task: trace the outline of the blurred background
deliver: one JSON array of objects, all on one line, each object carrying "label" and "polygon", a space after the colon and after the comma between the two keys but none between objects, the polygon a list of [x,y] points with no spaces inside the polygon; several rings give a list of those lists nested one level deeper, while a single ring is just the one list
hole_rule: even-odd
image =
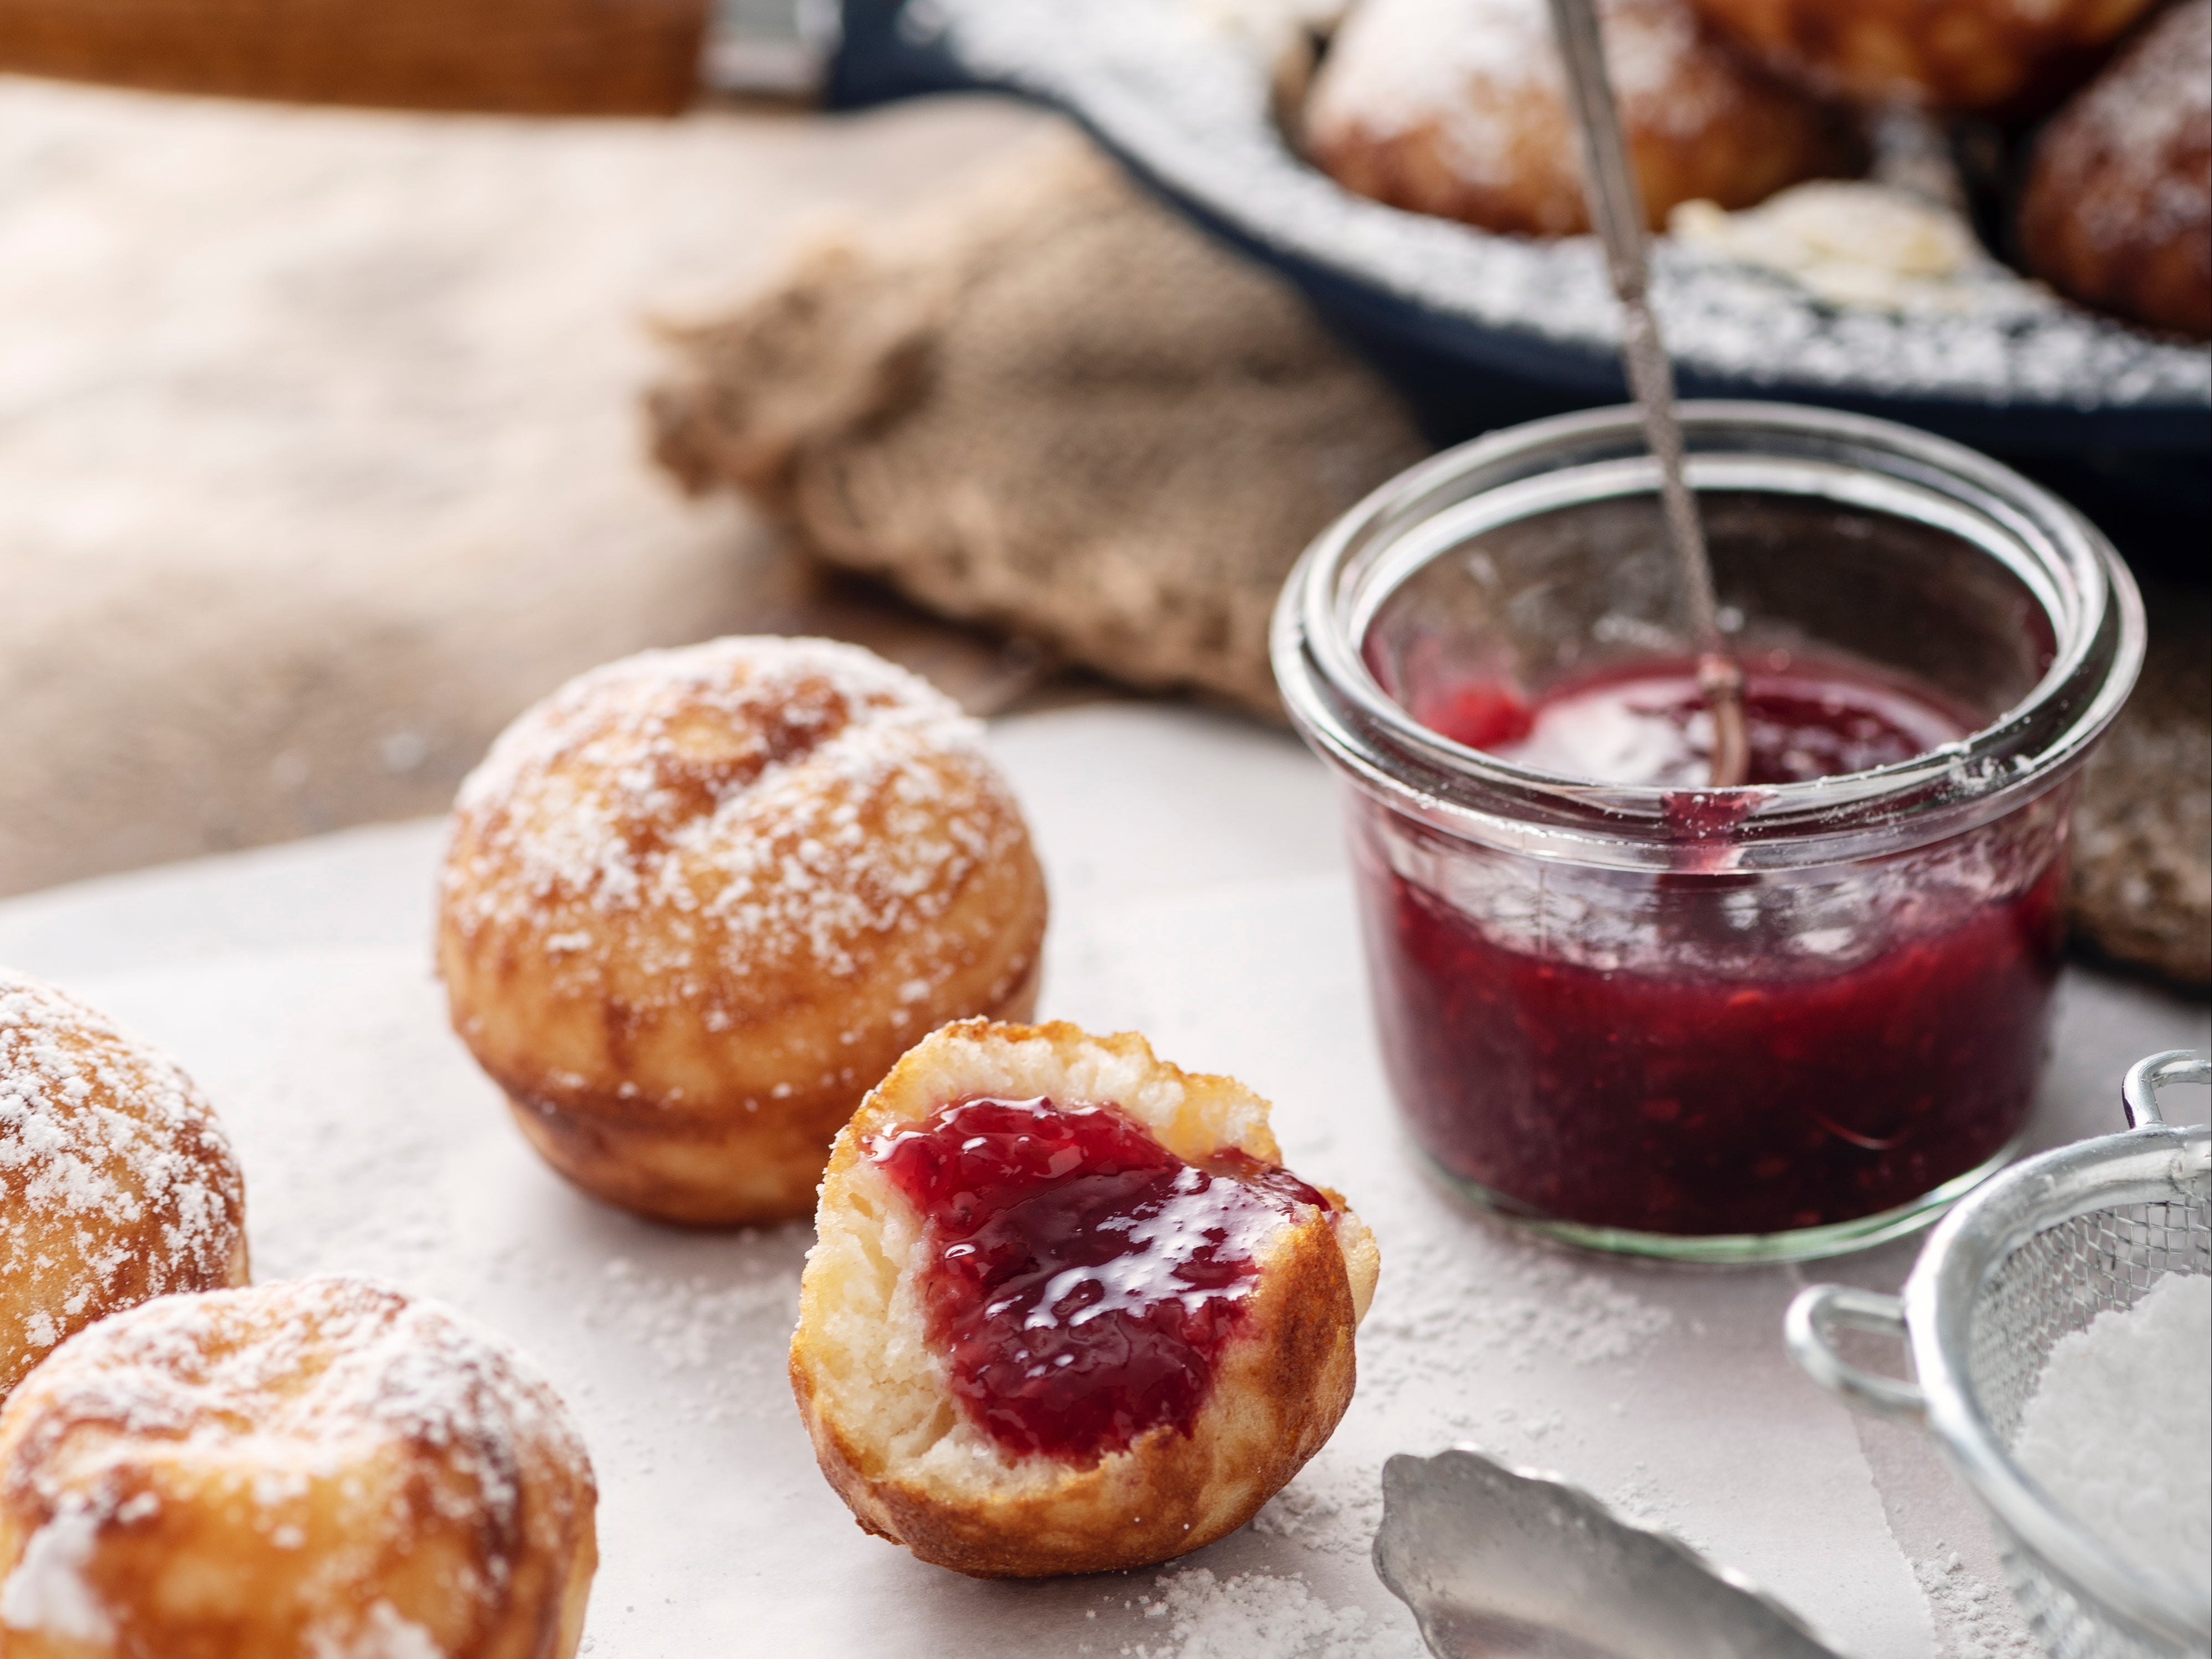
[{"label": "blurred background", "polygon": [[[1521,66],[1534,5],[1514,1],[1158,0],[1104,9],[1006,0],[0,0],[0,895],[444,807],[493,734],[527,702],[608,657],[737,631],[819,632],[872,646],[989,714],[1104,696],[1187,695],[1275,720],[1266,617],[1289,562],[1333,515],[1433,447],[1499,423],[1620,398],[1558,92]],[[1996,0],[1904,0],[1860,8],[1866,52],[1820,47],[1820,0],[1617,0],[1607,19],[1688,391],[1800,397],[1913,420],[1995,451],[2066,492],[2113,534],[2153,596],[2153,665],[2084,804],[2076,934],[2101,957],[2200,992],[2212,975],[2212,392],[2205,3],[2049,8],[2045,37],[1991,24],[1954,63],[1929,16],[2009,15]],[[2166,113],[2110,131],[2113,100]]]}]

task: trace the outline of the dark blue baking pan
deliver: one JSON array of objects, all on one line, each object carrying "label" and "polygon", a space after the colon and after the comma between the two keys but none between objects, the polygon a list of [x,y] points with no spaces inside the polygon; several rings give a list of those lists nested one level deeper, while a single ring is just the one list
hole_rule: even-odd
[{"label": "dark blue baking pan", "polygon": [[[1414,301],[1350,269],[1284,248],[1161,176],[1073,99],[1048,95],[1000,70],[980,70],[963,56],[957,34],[908,15],[908,0],[844,0],[842,39],[830,63],[826,98],[832,107],[852,109],[920,94],[977,90],[1006,91],[1053,106],[1087,130],[1165,203],[1208,233],[1278,271],[1303,291],[1327,325],[1395,386],[1434,441],[1449,443],[1519,419],[1624,400],[1624,378],[1612,354],[1526,331],[1494,326]],[[2212,525],[2212,409],[2202,397],[2164,403],[2042,404],[1890,395],[1771,377],[1756,381],[1700,374],[1686,365],[1681,386],[1689,397],[1763,397],[1852,410],[1917,425],[2006,458],[2066,492],[2128,545],[2157,548],[2153,563],[2194,571],[2204,564],[2203,534]]]}]

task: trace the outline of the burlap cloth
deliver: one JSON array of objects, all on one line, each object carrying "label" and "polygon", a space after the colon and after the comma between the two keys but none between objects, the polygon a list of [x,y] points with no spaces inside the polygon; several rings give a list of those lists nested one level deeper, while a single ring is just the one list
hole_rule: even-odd
[{"label": "burlap cloth", "polygon": [[2152,626],[2149,653],[2136,693],[2092,761],[2075,819],[2074,925],[2081,940],[2116,963],[2141,967],[2199,990],[2212,983],[2212,594],[2154,585],[2145,592]]},{"label": "burlap cloth", "polygon": [[[930,609],[1018,633],[1135,687],[1194,688],[1279,719],[1267,653],[1267,620],[1283,575],[1310,538],[1369,489],[1425,452],[1408,417],[1388,389],[1323,332],[1287,286],[1218,249],[1148,198],[1078,137],[1058,132],[1031,143],[970,187],[927,202],[896,224],[817,240],[759,296],[723,320],[671,331],[682,366],[650,398],[657,455],[690,490],[733,487],[788,525],[827,562],[885,580]],[[2212,637],[2201,595],[2154,606],[2160,624],[2144,687],[2093,766],[2077,823],[2076,932],[2097,952],[2194,987],[2212,981],[2212,724],[2207,682]]]},{"label": "burlap cloth", "polygon": [[729,483],[794,526],[833,564],[879,576],[942,613],[1013,629],[1138,687],[1195,687],[1271,714],[1277,709],[1267,658],[1267,617],[1285,570],[1311,535],[1369,489],[1426,452],[1391,393],[1324,334],[1291,290],[1218,251],[1137,192],[1079,137],[1059,132],[1035,143],[972,188],[932,204],[884,234],[823,240],[801,256],[782,282],[732,319],[680,334],[692,372],[653,396],[658,455],[695,490]]}]

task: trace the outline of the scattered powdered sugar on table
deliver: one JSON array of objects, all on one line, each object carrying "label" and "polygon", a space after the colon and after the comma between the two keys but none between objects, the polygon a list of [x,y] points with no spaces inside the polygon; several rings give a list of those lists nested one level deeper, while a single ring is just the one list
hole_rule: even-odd
[{"label": "scattered powdered sugar on table", "polygon": [[1679,1492],[1671,1489],[1652,1475],[1648,1465],[1639,1461],[1631,1466],[1627,1479],[1612,1483],[1603,1496],[1618,1514],[1633,1524],[1668,1533],[1694,1549],[1711,1554],[1715,1551],[1712,1539],[1697,1524]]},{"label": "scattered powdered sugar on table", "polygon": [[[1212,24],[1184,0],[1125,0],[1106,7],[1079,0],[925,0],[903,14],[912,27],[935,32],[974,74],[1070,108],[1139,171],[1253,242],[1457,320],[1578,349],[1611,363],[1619,346],[1618,312],[1593,238],[1540,242],[1484,234],[1441,219],[1400,211],[1351,194],[1294,155],[1271,117],[1269,66],[1244,35]],[[2027,284],[1990,288],[1991,304],[1960,313],[1820,305],[1791,279],[1662,240],[1655,248],[1656,295],[1672,353],[1686,373],[1729,380],[2005,405],[2091,408],[2212,404],[2212,351],[2152,337],[2077,308]]]},{"label": "scattered powdered sugar on table", "polygon": [[1673,1322],[1670,1310],[1642,1299],[1600,1273],[1586,1270],[1564,1257],[1540,1251],[1475,1255],[1445,1240],[1426,1237],[1400,1247],[1382,1278],[1376,1302],[1360,1332],[1362,1386],[1388,1396],[1418,1375],[1464,1373],[1471,1356],[1516,1370],[1528,1370],[1541,1357],[1555,1356],[1583,1366],[1630,1358]]},{"label": "scattered powdered sugar on table", "polygon": [[623,1256],[605,1264],[598,1292],[583,1309],[585,1328],[614,1334],[627,1345],[649,1352],[665,1375],[696,1374],[699,1386],[686,1392],[684,1413],[690,1421],[714,1422],[733,1415],[781,1415],[791,1410],[783,1366],[784,1350],[799,1314],[799,1273],[795,1264],[766,1264],[750,1253],[732,1257],[721,1271],[745,1275],[739,1284],[717,1283],[696,1273],[683,1279],[657,1278]]},{"label": "scattered powdered sugar on table", "polygon": [[1298,1576],[1278,1577],[1255,1572],[1221,1578],[1205,1567],[1172,1571],[1158,1579],[1154,1593],[1139,1601],[1146,1620],[1161,1621],[1163,1633],[1122,1646],[1123,1659],[1417,1659],[1425,1650],[1418,1638],[1383,1630],[1362,1608],[1331,1607]]},{"label": "scattered powdered sugar on table", "polygon": [[[1559,1407],[1486,1401],[1468,1382],[1488,1368],[1521,1375],[1557,1362],[1581,1369],[1631,1360],[1673,1325],[1674,1314],[1563,1255],[1536,1249],[1472,1251],[1464,1237],[1390,1240],[1376,1301],[1358,1332],[1358,1392],[1353,1412],[1386,1416],[1395,1449],[1468,1440],[1515,1458],[1538,1458],[1571,1425]],[[1254,1518],[1253,1530],[1328,1558],[1364,1560],[1382,1519],[1381,1449],[1352,1450],[1360,1436],[1340,1432]],[[1657,1501],[1637,1505],[1633,1492],[1614,1496],[1651,1519],[1662,1519]]]},{"label": "scattered powdered sugar on table", "polygon": [[2051,1348],[2035,1391],[2025,1404],[2012,1454],[2033,1478],[2093,1535],[2185,1584],[2212,1583],[2212,1277],[2172,1272],[2131,1307],[2104,1310],[2084,1329],[2063,1335]]},{"label": "scattered powdered sugar on table", "polygon": [[1379,1467],[1329,1453],[1326,1448],[1263,1508],[1250,1523],[1255,1533],[1288,1541],[1325,1555],[1346,1559],[1365,1557],[1382,1519],[1382,1502]]},{"label": "scattered powdered sugar on table", "polygon": [[2010,1595],[1984,1583],[1968,1571],[1961,1556],[1954,1551],[1911,1563],[1913,1571],[1935,1616],[1939,1638],[1938,1659],[2034,1659],[2040,1650],[2021,1621]]}]

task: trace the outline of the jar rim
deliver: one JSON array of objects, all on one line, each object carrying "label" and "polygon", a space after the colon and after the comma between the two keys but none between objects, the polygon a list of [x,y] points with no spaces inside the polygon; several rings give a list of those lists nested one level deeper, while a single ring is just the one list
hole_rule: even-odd
[{"label": "jar rim", "polygon": [[1632,405],[1586,410],[1498,430],[1442,453],[1382,484],[1314,540],[1286,581],[1274,612],[1270,653],[1286,708],[1306,741],[1370,795],[1448,834],[1538,856],[1628,866],[1680,867],[1683,861],[1682,798],[1723,802],[1725,811],[1698,815],[1726,827],[1688,835],[1710,867],[1717,842],[1727,848],[1724,868],[1759,868],[1826,862],[1918,845],[1987,821],[2050,789],[2075,769],[2132,690],[2145,645],[2142,604],[2129,571],[2104,537],[2074,509],[2011,469],[1961,446],[1883,419],[1775,402],[1695,400],[1679,406],[1692,487],[1818,497],[1940,525],[2019,577],[2046,617],[2057,647],[2042,678],[2009,709],[1960,741],[1876,769],[1729,792],[1601,783],[1545,773],[1467,746],[1420,725],[1378,682],[1364,657],[1364,634],[1382,601],[1470,532],[1453,533],[1420,556],[1415,533],[1455,509],[1513,500],[1498,523],[1599,498],[1656,492],[1656,472]]}]

